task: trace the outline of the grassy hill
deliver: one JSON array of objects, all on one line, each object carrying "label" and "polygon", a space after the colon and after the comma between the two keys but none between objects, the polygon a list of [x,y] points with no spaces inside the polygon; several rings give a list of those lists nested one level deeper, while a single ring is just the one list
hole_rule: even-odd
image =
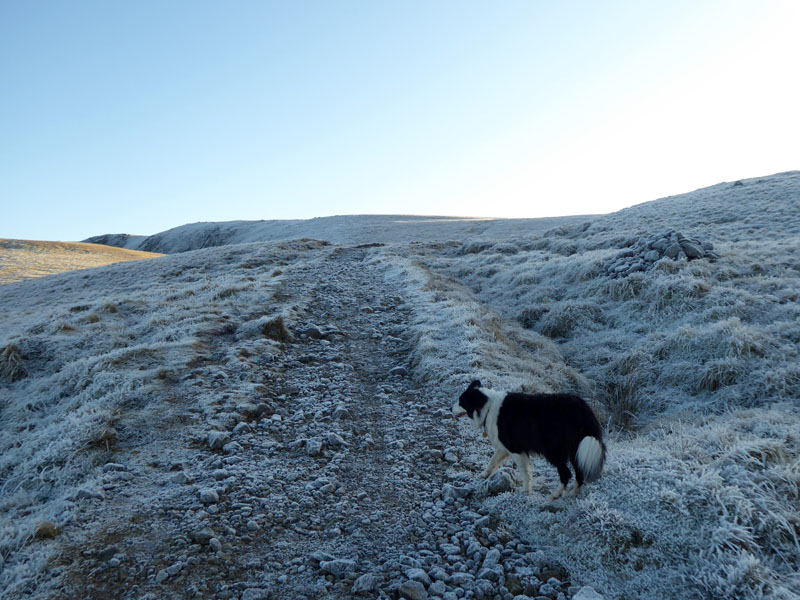
[{"label": "grassy hill", "polygon": [[102,266],[119,262],[140,260],[158,257],[162,254],[122,249],[98,244],[4,239],[0,238],[0,285],[53,274]]}]

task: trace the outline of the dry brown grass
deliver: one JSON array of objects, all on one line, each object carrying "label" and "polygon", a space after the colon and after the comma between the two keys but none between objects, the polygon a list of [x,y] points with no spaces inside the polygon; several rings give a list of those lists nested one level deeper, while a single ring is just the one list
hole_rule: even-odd
[{"label": "dry brown grass", "polygon": [[4,284],[69,271],[98,267],[119,262],[156,258],[164,255],[153,253],[136,251],[96,244],[0,239],[0,284]]},{"label": "dry brown grass", "polygon": [[6,380],[12,382],[25,377],[27,373],[23,365],[20,349],[14,344],[9,344],[0,351],[0,379]]},{"label": "dry brown grass", "polygon": [[264,323],[262,327],[262,334],[266,337],[273,340],[285,343],[292,342],[292,337],[285,324],[282,316],[277,316],[277,317]]}]

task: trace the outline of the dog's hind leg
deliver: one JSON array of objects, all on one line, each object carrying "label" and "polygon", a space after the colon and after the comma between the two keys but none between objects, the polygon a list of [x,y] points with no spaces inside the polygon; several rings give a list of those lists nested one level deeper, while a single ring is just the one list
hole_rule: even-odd
[{"label": "dog's hind leg", "polygon": [[529,456],[526,454],[514,454],[513,457],[522,477],[522,490],[527,493],[531,492],[532,480],[532,468]]},{"label": "dog's hind leg", "polygon": [[575,472],[576,484],[571,493],[572,496],[577,496],[581,491],[584,480],[583,474],[578,465],[575,457],[573,456],[570,461],[572,465]]},{"label": "dog's hind leg", "polygon": [[487,478],[493,474],[509,457],[509,453],[497,449],[489,464],[486,468],[481,475],[482,478]]},{"label": "dog's hind leg", "polygon": [[549,500],[554,500],[560,497],[564,492],[569,481],[571,477],[571,473],[565,461],[557,466],[558,471],[561,483],[560,487],[554,492],[549,496]]}]

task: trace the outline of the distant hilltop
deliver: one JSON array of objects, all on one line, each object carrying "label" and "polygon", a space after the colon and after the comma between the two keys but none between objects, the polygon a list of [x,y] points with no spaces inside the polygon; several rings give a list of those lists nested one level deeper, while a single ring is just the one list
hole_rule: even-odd
[{"label": "distant hilltop", "polygon": [[[341,244],[433,242],[455,240],[495,240],[542,234],[553,229],[592,223],[601,219],[609,224],[633,217],[653,221],[653,229],[661,232],[671,227],[680,232],[688,214],[696,216],[699,222],[712,223],[730,221],[742,206],[763,205],[762,215],[770,212],[775,202],[797,203],[800,195],[800,170],[768,176],[721,183],[687,193],[642,203],[611,214],[519,219],[500,219],[467,217],[383,215],[357,215],[324,217],[305,220],[286,220],[203,222],[184,225],[150,236],[139,236],[124,234],[108,234],[89,238],[84,242],[114,246],[127,249],[169,254],[234,244],[307,238]],[[770,222],[770,227],[784,227],[789,225]]]},{"label": "distant hilltop", "polygon": [[495,238],[544,232],[555,227],[593,220],[595,216],[576,216],[527,219],[506,219],[393,215],[350,215],[298,220],[203,222],[184,225],[150,236],[136,236],[125,234],[109,234],[88,238],[85,242],[167,254],[171,254],[212,247],[234,244],[307,238],[345,244],[430,242],[471,238]]}]

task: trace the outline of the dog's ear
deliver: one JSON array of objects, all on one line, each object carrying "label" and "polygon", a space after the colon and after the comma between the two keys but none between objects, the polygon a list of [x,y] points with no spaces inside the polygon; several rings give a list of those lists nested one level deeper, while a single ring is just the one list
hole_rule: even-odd
[{"label": "dog's ear", "polygon": [[474,380],[470,385],[468,389],[474,389],[482,387],[480,380]]}]

